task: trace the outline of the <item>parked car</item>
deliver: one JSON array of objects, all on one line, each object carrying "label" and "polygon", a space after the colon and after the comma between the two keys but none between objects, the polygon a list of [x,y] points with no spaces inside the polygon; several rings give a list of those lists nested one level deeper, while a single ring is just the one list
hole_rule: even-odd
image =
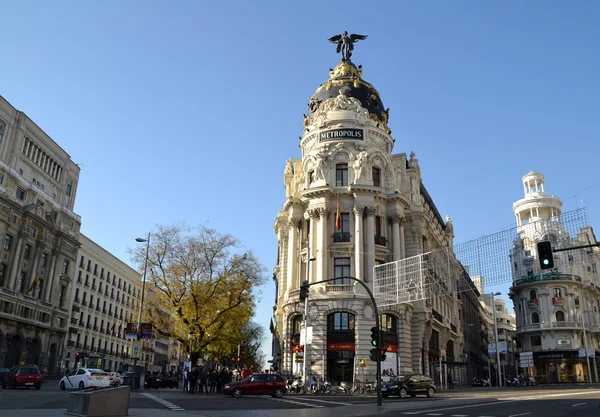
[{"label": "parked car", "polygon": [[280,398],[287,392],[286,385],[286,381],[281,376],[274,374],[255,374],[240,381],[228,383],[222,389],[223,394],[232,396],[238,398],[244,395],[272,395],[273,397]]},{"label": "parked car", "polygon": [[123,385],[123,379],[122,375],[118,372],[109,372],[108,375],[111,387],[112,386],[113,386],[117,387],[121,385]]},{"label": "parked car", "polygon": [[111,382],[108,373],[102,370],[86,368],[80,368],[70,372],[60,380],[59,387],[61,390],[70,389],[77,389],[82,390],[88,388],[96,388],[109,387]]},{"label": "parked car", "polygon": [[5,375],[2,378],[2,388],[10,387],[14,389],[20,386],[27,388],[34,387],[38,390],[41,388],[43,378],[37,366],[15,366]]},{"label": "parked car", "polygon": [[395,379],[383,384],[382,385],[382,396],[387,397],[391,395],[397,395],[401,398],[405,398],[409,395],[413,397],[419,394],[423,394],[433,398],[436,390],[434,381],[430,377],[423,375],[407,375],[405,376],[400,376]]}]

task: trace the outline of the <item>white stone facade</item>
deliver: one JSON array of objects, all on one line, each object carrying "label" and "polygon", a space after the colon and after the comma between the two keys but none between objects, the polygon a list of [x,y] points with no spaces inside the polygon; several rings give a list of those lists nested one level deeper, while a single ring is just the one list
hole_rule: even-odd
[{"label": "white stone facade", "polygon": [[[387,125],[389,110],[383,112],[377,91],[362,79],[362,71],[349,62],[342,62],[330,73],[331,79],[319,88],[311,100],[300,144],[302,159],[287,161],[284,173],[286,199],[273,227],[278,239],[278,261],[274,273],[277,291],[274,313],[276,343],[280,354],[274,358],[283,375],[302,371],[305,354],[308,358],[306,371],[338,381],[351,381],[361,358],[367,358],[366,379],[373,381],[376,363],[369,361],[370,329],[375,323],[372,305],[364,289],[347,279],[310,286],[308,324],[313,327],[313,337],[305,352],[298,352],[300,329],[303,325],[304,303],[299,301],[300,284],[306,279],[313,283],[340,276],[353,276],[372,286],[373,266],[452,245],[453,234],[451,222],[444,222],[421,181],[420,167],[415,154],[391,154],[395,142]],[[393,306],[383,310],[382,328],[386,330],[387,359],[381,366],[396,373],[431,373],[430,360],[437,362],[440,357],[457,358],[462,349],[460,332],[453,323],[459,323],[456,297],[447,296],[431,300]],[[338,201],[340,218],[339,227],[337,223]],[[307,272],[307,255],[311,258]]]},{"label": "white stone facade", "polygon": [[81,218],[73,212],[80,170],[65,151],[24,114],[11,106],[4,98],[0,97],[0,230],[5,240],[0,248],[0,367],[9,367],[22,363],[35,363],[48,375],[60,374],[60,360],[69,322],[69,301],[72,297],[74,272],[79,243]]},{"label": "white stone facade", "polygon": [[[75,270],[74,285],[70,306],[71,315],[69,330],[69,336],[65,342],[65,354],[63,358],[63,366],[67,369],[88,365],[91,357],[97,365],[100,358],[102,370],[121,371],[122,364],[132,364],[133,360],[129,358],[131,341],[125,341],[125,329],[128,322],[137,323],[142,289],[141,274],[136,271],[81,233],[80,238],[81,245]],[[144,349],[141,364],[147,369],[152,369],[152,347]],[[76,352],[82,353],[82,359],[76,364]]]},{"label": "white stone facade", "polygon": [[[596,239],[591,227],[583,227],[576,236],[569,236],[560,223],[561,201],[557,197],[545,195],[544,175],[532,171],[523,177],[525,197],[513,204],[520,239],[515,244],[510,256],[514,264],[511,297],[515,306],[518,340],[522,351],[533,352],[535,366],[530,370],[542,382],[572,382],[573,377],[582,382],[588,380],[587,360],[579,357],[579,350],[586,345],[599,355],[600,341],[600,322],[598,314],[600,307],[600,279],[597,268],[600,260],[598,247],[554,253],[555,268],[550,270],[540,270],[536,246],[538,241],[550,240],[554,249],[594,243]],[[594,358],[590,358],[592,380],[598,381],[597,363]],[[584,344],[584,320],[587,339]]]}]

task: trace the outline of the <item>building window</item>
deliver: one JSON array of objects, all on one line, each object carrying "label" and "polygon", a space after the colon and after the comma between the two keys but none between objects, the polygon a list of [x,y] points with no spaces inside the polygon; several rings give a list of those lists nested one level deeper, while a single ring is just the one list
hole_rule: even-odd
[{"label": "building window", "polygon": [[29,259],[31,250],[31,246],[29,244],[25,244],[24,249],[24,254],[23,256],[25,260]]},{"label": "building window", "polygon": [[372,175],[373,185],[377,187],[380,187],[381,185],[381,172],[380,168],[376,167],[373,167],[372,170]]},{"label": "building window", "polygon": [[531,346],[540,346],[542,345],[541,336],[539,335],[535,335],[537,336],[531,336],[530,340],[531,342]]},{"label": "building window", "polygon": [[532,323],[538,323],[540,322],[539,315],[538,313],[533,313],[531,317],[532,321]]},{"label": "building window", "polygon": [[30,227],[29,231],[29,235],[32,237],[36,237],[37,231],[34,227]]},{"label": "building window", "polygon": [[25,191],[20,188],[17,188],[16,193],[16,195],[17,199],[22,200],[24,200],[25,192]]},{"label": "building window", "polygon": [[553,289],[554,297],[556,298],[560,298],[562,297],[562,293],[561,288],[555,288]]},{"label": "building window", "polygon": [[314,172],[312,169],[310,172],[309,170],[308,177],[308,183],[309,185],[313,183],[314,181]]},{"label": "building window", "polygon": [[[334,277],[346,277],[350,276],[350,268],[351,262],[350,258],[334,258]],[[334,284],[347,285],[351,285],[350,279],[344,278],[345,279],[340,279],[333,281]]]},{"label": "building window", "polygon": [[19,170],[19,174],[22,175],[23,175],[23,170],[21,167]]},{"label": "building window", "polygon": [[4,183],[3,182],[4,175],[2,174],[0,174],[0,184]]},{"label": "building window", "polygon": [[10,250],[11,248],[13,238],[12,236],[7,234],[5,237],[3,248],[7,250]]},{"label": "building window", "polygon": [[67,183],[65,192],[67,196],[71,196],[72,187],[73,183],[73,180],[71,179],[69,179]]},{"label": "building window", "polygon": [[69,261],[64,260],[62,272],[64,274],[68,274],[69,265]]},{"label": "building window", "polygon": [[531,290],[529,294],[530,298],[530,301],[536,300],[537,298],[536,292],[535,290]]},{"label": "building window", "polygon": [[348,165],[346,164],[337,164],[336,167],[336,186],[347,186],[348,184]]},{"label": "building window", "polygon": [[2,140],[4,132],[5,127],[5,123],[0,121],[0,145],[2,142]]},{"label": "building window", "polygon": [[337,225],[334,226],[336,231],[334,234],[334,243],[339,242],[350,242],[350,213],[340,213],[341,230],[337,231]]},{"label": "building window", "polygon": [[355,319],[353,314],[344,312],[336,312],[328,316],[328,331],[353,331],[354,329]]},{"label": "building window", "polygon": [[557,311],[555,315],[557,323],[558,322],[564,322],[565,320],[565,315],[563,311]]}]

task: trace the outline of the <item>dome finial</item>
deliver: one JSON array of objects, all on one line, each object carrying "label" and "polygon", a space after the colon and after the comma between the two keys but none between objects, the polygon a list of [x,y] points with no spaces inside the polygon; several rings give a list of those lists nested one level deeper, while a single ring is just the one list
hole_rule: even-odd
[{"label": "dome finial", "polygon": [[327,39],[331,42],[337,44],[336,49],[336,54],[341,52],[342,56],[342,61],[350,61],[354,47],[354,43],[358,42],[360,40],[365,40],[368,35],[362,35],[354,34],[348,35],[348,31],[344,31],[343,34],[339,34]]}]

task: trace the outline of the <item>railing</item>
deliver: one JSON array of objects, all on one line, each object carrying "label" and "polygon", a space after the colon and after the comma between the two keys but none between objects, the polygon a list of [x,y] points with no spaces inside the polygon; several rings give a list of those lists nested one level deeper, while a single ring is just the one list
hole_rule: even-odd
[{"label": "railing", "polygon": [[450,326],[452,331],[456,333],[457,332],[457,328],[456,325],[452,324]]},{"label": "railing", "polygon": [[383,236],[375,235],[375,243],[376,245],[385,246],[387,245],[387,240],[385,236]]},{"label": "railing", "polygon": [[335,243],[346,242],[350,242],[350,233],[348,232],[337,232],[333,234],[333,242]]},{"label": "railing", "polygon": [[555,305],[560,305],[565,304],[566,301],[564,297],[553,297],[552,299],[552,303]]},{"label": "railing", "polygon": [[554,281],[558,280],[563,281],[572,281],[581,282],[581,277],[571,274],[562,274],[559,272],[549,272],[544,274],[539,274],[532,276],[523,277],[519,279],[514,282],[514,286],[518,286],[531,283],[542,281]]},{"label": "railing", "polygon": [[436,310],[432,309],[432,314],[435,319],[443,323],[443,319],[442,315],[438,312]]},{"label": "railing", "polygon": [[326,287],[326,292],[353,292],[354,290],[354,284],[327,284]]},{"label": "railing", "polygon": [[537,309],[539,306],[539,301],[538,299],[528,300],[528,305],[530,309]]},{"label": "railing", "polygon": [[69,340],[67,342],[67,346],[72,347],[76,346],[75,345],[75,341]]},{"label": "railing", "polygon": [[75,326],[78,322],[78,319],[74,317],[72,318],[71,319],[71,324],[75,324]]},{"label": "railing", "polygon": [[[567,328],[577,328],[579,329],[583,327],[581,322],[573,321],[566,321],[562,322],[547,322],[533,323],[517,327],[517,332],[520,332],[536,330],[556,329]],[[590,326],[586,325],[586,328]]]}]

